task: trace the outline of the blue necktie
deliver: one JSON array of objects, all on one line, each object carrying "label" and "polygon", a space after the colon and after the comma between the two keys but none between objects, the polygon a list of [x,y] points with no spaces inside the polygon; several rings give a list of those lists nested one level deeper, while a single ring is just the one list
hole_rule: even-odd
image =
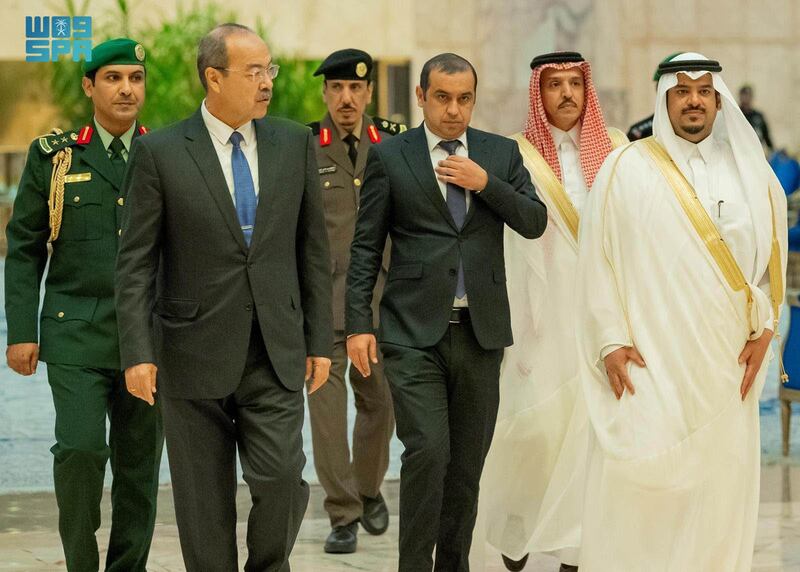
[{"label": "blue necktie", "polygon": [[[465,220],[467,211],[466,204],[466,196],[464,188],[453,183],[446,183],[446,203],[458,229],[461,230]],[[464,278],[463,264],[461,258],[459,258],[459,263],[456,293],[456,298],[462,298],[466,294]],[[439,142],[439,146],[445,150],[449,155],[455,155],[460,144],[460,140],[454,140],[446,141],[444,140]]]},{"label": "blue necktie", "polygon": [[233,147],[231,157],[234,186],[235,207],[240,225],[246,244],[250,246],[254,226],[258,201],[255,191],[253,179],[248,163],[240,146],[244,136],[235,130],[230,137],[230,141]]}]

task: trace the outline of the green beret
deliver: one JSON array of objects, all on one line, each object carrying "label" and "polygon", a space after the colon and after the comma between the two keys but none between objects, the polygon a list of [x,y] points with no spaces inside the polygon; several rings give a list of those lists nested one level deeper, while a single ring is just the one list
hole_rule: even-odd
[{"label": "green beret", "polygon": [[324,75],[326,80],[342,79],[343,80],[365,80],[369,82],[373,65],[373,61],[369,54],[361,50],[355,49],[343,49],[332,53],[323,61],[314,73],[313,76]]},{"label": "green beret", "polygon": [[103,66],[111,65],[115,64],[120,65],[145,65],[145,51],[142,45],[135,41],[127,38],[117,38],[100,43],[93,48],[91,61],[85,59],[82,67],[84,74],[94,71]]}]

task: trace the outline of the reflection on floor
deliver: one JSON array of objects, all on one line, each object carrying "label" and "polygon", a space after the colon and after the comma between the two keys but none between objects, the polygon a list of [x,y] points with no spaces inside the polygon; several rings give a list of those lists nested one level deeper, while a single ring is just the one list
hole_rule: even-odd
[{"label": "reflection on floor", "polygon": [[[0,496],[0,570],[41,572],[66,570],[56,529],[55,500],[50,492]],[[760,514],[753,572],[784,572],[800,570],[800,467],[781,462],[762,467],[762,489]],[[313,486],[311,502],[292,557],[292,571],[297,572],[343,572],[355,570],[374,572],[393,572],[396,568],[397,534],[397,504],[398,482],[392,481],[385,484],[384,493],[393,516],[389,532],[377,538],[360,532],[358,553],[351,555],[325,555],[322,550],[322,543],[329,530],[327,518],[322,509],[322,493],[318,486]],[[160,492],[158,521],[148,568],[151,572],[167,571],[176,572],[183,570],[178,543],[170,490],[165,486]],[[554,572],[559,568],[556,560],[545,555],[530,559],[525,572]],[[248,495],[244,487],[239,494],[239,518],[247,514]],[[497,554],[486,566],[485,572],[500,572],[504,569]],[[99,533],[101,545],[106,541],[108,530],[104,526]],[[104,522],[108,522],[107,494],[104,509]],[[244,539],[244,523],[240,523],[239,537]],[[243,544],[239,554],[246,554]]]}]

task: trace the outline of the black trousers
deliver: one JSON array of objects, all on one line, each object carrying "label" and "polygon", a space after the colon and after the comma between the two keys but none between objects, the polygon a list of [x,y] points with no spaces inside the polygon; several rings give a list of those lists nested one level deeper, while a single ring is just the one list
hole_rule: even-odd
[{"label": "black trousers", "polygon": [[[493,434],[499,401],[498,379],[503,350],[485,350],[478,344],[470,323],[451,324],[443,338],[432,348],[413,348],[381,342],[385,371],[392,391],[398,436],[405,446],[402,460],[400,494],[399,572],[424,572],[429,571],[468,572],[468,559],[477,510],[480,476]],[[432,555],[435,545],[436,549],[435,567]]]},{"label": "black trousers", "polygon": [[234,393],[222,399],[195,400],[161,397],[180,544],[187,572],[237,572],[238,568],[236,533],[236,455],[237,449],[252,501],[247,528],[248,555],[245,565],[246,572],[285,572],[290,570],[288,560],[308,504],[309,488],[301,476],[305,460],[302,448],[302,428],[304,416],[303,393],[289,391],[280,382],[270,362],[258,327],[254,322],[245,370],[240,384]]}]

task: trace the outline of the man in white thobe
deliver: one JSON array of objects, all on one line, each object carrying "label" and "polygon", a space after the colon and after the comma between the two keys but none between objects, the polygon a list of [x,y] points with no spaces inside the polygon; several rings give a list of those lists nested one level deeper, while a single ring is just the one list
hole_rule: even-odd
[{"label": "man in white thobe", "polygon": [[759,142],[721,78],[719,64],[695,53],[683,53],[660,65],[653,136],[618,149],[607,158],[596,179],[582,219],[579,240],[577,329],[582,383],[594,439],[585,500],[580,564],[582,572],[743,572],[750,571],[758,511],[760,456],[758,399],[767,371],[765,360],[783,294],[786,254],[786,200],[762,153]]},{"label": "man in white thobe", "polygon": [[507,570],[523,570],[531,552],[556,554],[561,560],[561,572],[574,571],[577,565],[588,440],[588,421],[584,404],[578,402],[579,392],[574,307],[578,222],[592,182],[611,148],[628,141],[618,129],[607,129],[592,80],[590,64],[577,52],[556,52],[537,56],[531,63],[529,112],[525,130],[513,136],[542,200],[548,204],[549,225],[539,241],[520,240],[508,228],[505,236],[506,272],[515,344],[505,351],[500,378],[500,407],[495,436],[482,476],[477,547],[485,540],[502,554]]}]

